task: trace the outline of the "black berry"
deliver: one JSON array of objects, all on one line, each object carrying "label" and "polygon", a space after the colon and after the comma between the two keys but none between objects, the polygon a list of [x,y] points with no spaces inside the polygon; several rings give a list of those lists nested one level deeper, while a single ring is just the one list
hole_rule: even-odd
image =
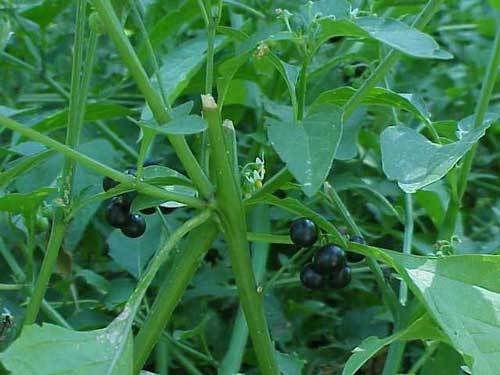
[{"label": "black berry", "polygon": [[114,180],[109,177],[104,177],[102,183],[102,187],[104,191],[107,191],[115,187],[119,184],[118,182]]},{"label": "black berry", "polygon": [[106,219],[110,225],[116,228],[120,228],[124,226],[127,222],[129,218],[129,211],[127,207],[123,205],[121,199],[118,197],[114,197],[111,201],[106,208]]},{"label": "black berry", "polygon": [[143,214],[147,215],[151,215],[156,213],[156,211],[155,207],[149,207],[147,208],[142,209],[139,211]]},{"label": "black berry", "polygon": [[352,272],[350,267],[346,266],[345,266],[337,272],[335,272],[329,280],[329,284],[332,288],[336,289],[340,289],[346,287],[350,282],[352,278]]},{"label": "black berry", "polygon": [[317,271],[323,274],[329,274],[342,268],[345,264],[345,254],[344,250],[340,247],[334,244],[330,244],[325,246],[324,246],[317,251],[314,256],[313,263],[314,266]]},{"label": "black berry", "polygon": [[120,195],[121,201],[122,199],[122,204],[129,209],[130,209],[131,205],[133,201],[136,197],[137,196],[137,192],[135,191],[129,191],[131,192],[127,192]]},{"label": "black berry", "polygon": [[305,218],[295,220],[290,227],[290,236],[293,243],[300,246],[304,247],[308,247],[312,246],[316,242],[318,237],[318,233],[317,228],[314,222],[310,220]]},{"label": "black berry", "polygon": [[[346,255],[348,262],[355,263],[359,262],[365,259],[364,255],[348,251]],[[361,244],[365,244],[366,243],[363,237],[355,235],[355,236],[350,237],[350,241],[353,242]]]},{"label": "black berry", "polygon": [[128,219],[125,225],[121,229],[122,233],[126,236],[132,238],[136,238],[141,236],[144,234],[146,227],[146,222],[143,216],[139,214],[131,214]]},{"label": "black berry", "polygon": [[304,286],[310,289],[318,289],[322,287],[324,283],[324,277],[319,273],[315,270],[312,264],[305,265],[300,274],[300,280]]}]

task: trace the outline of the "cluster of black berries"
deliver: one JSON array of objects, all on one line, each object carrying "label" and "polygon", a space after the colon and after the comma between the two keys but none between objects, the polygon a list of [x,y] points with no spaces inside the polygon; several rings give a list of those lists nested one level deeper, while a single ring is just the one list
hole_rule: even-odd
[{"label": "cluster of black berries", "polygon": [[[304,266],[300,274],[300,280],[305,287],[312,289],[318,289],[328,285],[335,289],[343,288],[349,284],[351,280],[351,269],[346,262],[358,262],[363,260],[364,256],[350,252],[346,252],[339,246],[335,244],[328,244],[321,247],[315,252],[312,262]],[[302,218],[294,221],[290,227],[290,235],[293,243],[303,247],[310,247],[314,245],[318,238],[318,231],[316,226],[312,220]],[[364,243],[364,240],[360,236],[355,236],[350,239],[355,242]]]},{"label": "cluster of black berries", "polygon": [[[130,212],[130,208],[133,200],[137,194],[136,192],[127,192],[112,198],[106,209],[106,219],[110,225],[121,230],[124,235],[131,238],[138,238],[144,234],[146,227],[146,222],[144,218],[141,214],[135,214]],[[118,185],[118,182],[115,181],[108,177],[104,177],[102,185],[105,192]],[[126,173],[132,174],[133,170],[127,170]]]}]

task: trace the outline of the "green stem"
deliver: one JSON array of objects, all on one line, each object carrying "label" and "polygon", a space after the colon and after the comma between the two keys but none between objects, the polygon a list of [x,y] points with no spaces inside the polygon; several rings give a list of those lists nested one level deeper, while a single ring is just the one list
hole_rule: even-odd
[{"label": "green stem", "polygon": [[[412,194],[406,192],[404,196],[405,206],[405,224],[403,246],[403,254],[411,254],[412,243],[413,239],[414,224],[413,217],[413,203]],[[400,287],[400,294],[399,298],[402,306],[406,305],[408,294],[408,286],[402,280]]]},{"label": "green stem", "polygon": [[[489,63],[483,81],[480,96],[475,109],[474,128],[479,127],[482,123],[487,110],[498,72],[498,68],[500,65],[500,21],[497,30]],[[466,155],[463,162],[458,179],[458,196],[460,201],[461,201],[466,190],[468,177],[471,169],[475,153],[477,149],[477,143]]]},{"label": "green stem", "polygon": [[328,200],[335,205],[339,209],[351,232],[358,236],[363,236],[361,230],[355,222],[352,216],[347,208],[344,204],[337,192],[328,182],[324,182],[324,189],[327,195]]},{"label": "green stem", "polygon": [[0,124],[10,129],[19,133],[25,137],[44,145],[64,155],[77,161],[78,163],[95,171],[101,175],[109,177],[144,194],[168,200],[173,200],[197,208],[204,208],[206,203],[198,199],[181,194],[174,193],[158,187],[136,180],[133,176],[122,173],[99,162],[85,155],[30,128],[27,128],[17,122],[5,117],[0,116]]},{"label": "green stem", "polygon": [[[106,28],[108,33],[115,45],[119,54],[146,100],[158,124],[166,124],[172,119],[166,108],[161,97],[155,90],[139,59],[125,33],[109,0],[95,0],[94,4],[103,24]],[[211,196],[213,191],[213,187],[192,153],[184,137],[177,135],[169,135],[168,139],[184,167],[203,197],[207,198]]]},{"label": "green stem", "polygon": [[23,326],[30,325],[35,323],[42,302],[59,253],[59,250],[65,234],[67,224],[57,215],[62,215],[62,212],[57,212],[51,232],[46,254],[45,254],[39,274],[35,284],[33,292],[26,310]]},{"label": "green stem", "polygon": [[214,172],[216,180],[217,191],[216,195],[219,215],[227,243],[230,260],[238,290],[241,305],[243,309],[249,329],[261,374],[279,374],[274,348],[270,337],[263,306],[262,296],[257,293],[255,278],[252,269],[248,242],[246,238],[247,227],[244,207],[240,195],[240,190],[232,174],[232,167],[227,157],[227,151],[218,106],[211,95],[202,95],[203,112],[208,124],[208,133],[212,149],[211,156],[213,160]]},{"label": "green stem", "polygon": [[[82,76],[84,41],[86,14],[86,0],[79,0],[77,4],[76,23],[76,30],[71,78],[71,86],[66,141],[66,145],[72,148],[77,148],[84,117],[86,100],[97,42],[97,33],[91,31],[85,68]],[[25,313],[23,327],[35,323],[54,268],[65,233],[67,225],[64,219],[65,213],[69,212],[71,204],[71,196],[76,163],[73,159],[65,156],[60,187],[62,200],[66,206],[62,209],[57,208],[55,213],[48,245],[30,300]]]},{"label": "green stem", "polygon": [[[230,342],[226,353],[219,369],[219,375],[230,375],[238,373],[240,369],[248,337],[248,327],[245,320],[243,311],[240,307],[233,327],[233,330]],[[252,259],[252,263],[257,283],[259,283],[264,279],[269,251],[269,243],[259,243],[253,245]],[[254,208],[250,214],[251,226],[252,230],[269,232],[271,228],[271,225],[268,206],[261,205]]]},{"label": "green stem", "polygon": [[[390,345],[388,355],[384,367],[383,375],[391,375],[399,372],[403,357],[406,344],[404,341],[397,340]],[[405,203],[405,225],[403,245],[403,254],[411,254],[411,249],[413,238],[414,221],[413,220],[413,203],[412,194],[405,193],[404,197]],[[399,295],[399,301],[402,306],[406,306],[408,298],[408,285],[403,281],[401,281]],[[396,322],[394,332],[398,331],[401,326],[399,317]]]},{"label": "green stem", "polygon": [[299,121],[304,117],[306,105],[307,76],[308,62],[309,57],[305,55],[298,79],[297,90],[297,98],[298,112],[297,117]]},{"label": "green stem", "polygon": [[214,62],[215,46],[215,42],[216,30],[217,24],[212,21],[210,21],[207,28],[208,36],[208,42],[206,62],[206,69],[205,92],[207,94],[212,94],[213,85],[214,77]]},{"label": "green stem", "polygon": [[191,232],[186,241],[181,247],[181,251],[177,251],[177,253],[169,273],[166,276],[157,294],[149,315],[136,336],[134,343],[134,373],[138,373],[142,368],[149,356],[171,316],[200,263],[205,253],[211,245],[217,234],[217,228],[213,222],[207,222]]},{"label": "green stem", "polygon": [[[460,169],[457,174],[457,181],[455,186],[452,185],[452,195],[442,224],[439,233],[439,239],[449,240],[455,231],[456,226],[462,200],[466,190],[469,176],[478,145],[477,142],[465,156]],[[482,124],[491,96],[496,79],[498,68],[500,64],[500,26],[497,26],[495,40],[490,59],[483,82],[480,96],[475,109],[474,127],[478,127]]]},{"label": "green stem", "polygon": [[289,235],[275,235],[267,233],[266,233],[247,232],[247,240],[253,242],[262,242],[278,244],[294,244],[291,240]]},{"label": "green stem", "polygon": [[161,340],[157,343],[155,353],[156,354],[155,359],[156,371],[157,371],[159,375],[168,375],[168,367],[169,357],[168,352],[169,354],[168,346],[166,342],[162,340]]},{"label": "green stem", "polygon": [[[394,291],[386,281],[381,268],[377,261],[370,257],[366,258],[368,267],[371,269],[378,287],[381,293],[385,304],[389,309],[396,320],[400,312],[396,296]],[[359,228],[354,221],[347,208],[342,201],[337,193],[331,185],[327,181],[324,185],[328,196],[337,207],[353,232],[361,236],[362,234]]]}]

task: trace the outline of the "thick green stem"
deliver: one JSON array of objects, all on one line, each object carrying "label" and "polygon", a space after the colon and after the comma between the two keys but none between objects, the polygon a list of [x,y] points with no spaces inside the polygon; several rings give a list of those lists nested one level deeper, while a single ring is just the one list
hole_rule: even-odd
[{"label": "thick green stem", "polygon": [[134,373],[138,373],[144,365],[161,334],[194,274],[200,263],[205,253],[211,245],[218,232],[216,225],[212,222],[207,222],[191,232],[181,250],[177,252],[175,259],[170,271],[164,280],[158,292],[150,313],[140,330],[134,341]]},{"label": "thick green stem", "polygon": [[[219,374],[224,375],[231,375],[239,372],[245,349],[248,338],[248,329],[242,309],[240,308],[238,311],[228,349],[219,369]],[[252,262],[256,280],[258,284],[264,279],[269,250],[269,243],[258,243],[253,245]],[[251,225],[252,230],[264,232],[269,232],[271,228],[269,209],[267,206],[261,205],[253,209],[250,215]]]},{"label": "thick green stem", "polygon": [[[124,63],[128,68],[131,75],[134,79],[139,89],[142,93],[156,120],[160,124],[166,124],[172,119],[166,108],[161,97],[155,90],[139,59],[125,33],[109,0],[95,0],[94,5],[98,12],[102,22],[105,26],[109,35],[113,41]],[[213,191],[213,187],[192,153],[184,137],[176,135],[171,135],[167,137],[184,167],[203,197],[210,197]]]},{"label": "thick green stem", "polygon": [[27,128],[13,120],[0,115],[0,124],[30,139],[46,146],[49,148],[61,153],[65,156],[72,158],[80,164],[93,170],[101,175],[110,177],[125,186],[130,187],[144,194],[164,199],[165,200],[171,200],[179,202],[195,208],[202,208],[207,205],[199,199],[176,193],[136,180],[133,176],[122,173],[99,162],[85,155],[30,128]]},{"label": "thick green stem", "polygon": [[67,224],[63,220],[63,219],[57,216],[63,214],[59,212],[55,218],[45,256],[28,305],[26,311],[23,326],[35,323],[42,302],[51,276],[58,256],[60,247],[65,233]]},{"label": "thick green stem", "polygon": [[248,242],[246,238],[247,229],[245,212],[237,184],[232,174],[232,167],[228,158],[222,125],[217,104],[211,95],[203,95],[202,100],[204,116],[208,123],[208,132],[212,150],[213,165],[215,169],[214,173],[217,186],[216,197],[221,221],[228,247],[229,255],[241,303],[249,329],[259,366],[260,372],[265,375],[270,374],[279,374],[274,348],[270,336],[264,312],[262,296],[257,291],[255,279],[252,269]]},{"label": "thick green stem", "polygon": [[[84,71],[82,76],[83,57],[86,14],[86,0],[79,0],[77,4],[76,25],[76,30],[71,80],[71,88],[66,139],[66,145],[72,148],[77,148],[84,117],[86,100],[97,42],[97,35],[93,30],[90,36],[86,62]],[[26,311],[23,326],[35,323],[37,317],[54,268],[65,233],[67,224],[64,218],[66,212],[69,212],[71,204],[71,196],[76,163],[72,158],[65,157],[60,187],[62,200],[66,206],[62,209],[56,208],[47,250],[30,299]]]}]

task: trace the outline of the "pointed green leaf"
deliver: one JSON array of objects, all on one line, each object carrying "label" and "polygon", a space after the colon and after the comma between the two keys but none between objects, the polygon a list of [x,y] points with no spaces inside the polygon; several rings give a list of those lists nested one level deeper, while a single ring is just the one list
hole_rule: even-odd
[{"label": "pointed green leaf", "polygon": [[332,105],[326,105],[317,108],[298,123],[285,123],[279,120],[268,118],[267,123],[269,140],[280,157],[287,165],[290,171],[302,186],[303,190],[310,197],[317,192],[328,175],[339,143],[342,135],[342,124],[341,117],[342,113],[339,107]]},{"label": "pointed green leaf", "polygon": [[408,193],[413,193],[425,186],[442,178],[479,139],[484,135],[487,128],[500,117],[496,114],[487,114],[483,123],[477,128],[469,130],[470,118],[465,119],[459,127],[458,135],[459,141],[444,145],[435,144],[413,129],[403,126],[394,126],[386,128],[380,135],[383,169],[389,179],[396,180],[401,188]]}]

